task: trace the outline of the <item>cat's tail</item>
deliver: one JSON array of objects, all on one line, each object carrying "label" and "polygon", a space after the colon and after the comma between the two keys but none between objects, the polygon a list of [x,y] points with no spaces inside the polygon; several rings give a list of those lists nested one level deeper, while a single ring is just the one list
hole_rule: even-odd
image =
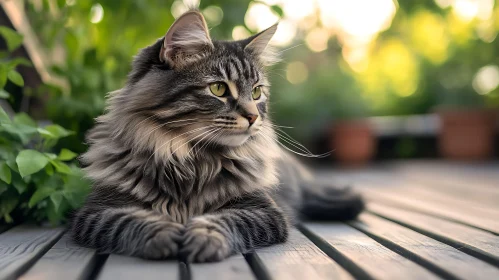
[{"label": "cat's tail", "polygon": [[350,220],[355,218],[362,212],[365,207],[364,202],[360,194],[351,189],[350,187],[338,188],[330,186],[315,186],[307,185],[303,190],[303,200],[301,209],[301,213],[305,218],[313,220]]}]

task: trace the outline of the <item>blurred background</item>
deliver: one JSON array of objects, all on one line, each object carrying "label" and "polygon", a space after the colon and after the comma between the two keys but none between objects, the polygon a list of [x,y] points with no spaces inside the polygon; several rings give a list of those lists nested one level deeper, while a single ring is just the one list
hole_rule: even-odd
[{"label": "blurred background", "polygon": [[[0,193],[12,192],[11,199],[27,192],[28,199],[19,199],[0,213],[4,218],[14,209],[22,208],[24,215],[37,208],[44,209],[40,215],[57,221],[65,210],[78,204],[86,189],[80,180],[70,180],[81,176],[74,157],[85,150],[84,135],[104,108],[106,94],[123,86],[133,57],[138,51],[164,35],[174,20],[191,6],[197,6],[205,16],[213,38],[231,40],[245,38],[279,21],[279,28],[272,42],[280,50],[283,60],[269,70],[272,84],[271,111],[275,124],[293,127],[282,130],[317,154],[332,151],[331,156],[323,159],[323,163],[352,167],[378,160],[428,158],[444,158],[450,160],[489,160],[498,157],[497,125],[499,102],[499,8],[495,0],[264,0],[256,1],[222,0],[144,0],[138,1],[88,0],[5,0],[0,2],[0,46],[3,50],[0,56],[0,101],[3,108],[0,149]],[[287,136],[283,136],[280,141],[297,151],[302,149]],[[45,190],[54,180],[62,181],[63,189]],[[36,191],[42,192],[32,199]]]}]

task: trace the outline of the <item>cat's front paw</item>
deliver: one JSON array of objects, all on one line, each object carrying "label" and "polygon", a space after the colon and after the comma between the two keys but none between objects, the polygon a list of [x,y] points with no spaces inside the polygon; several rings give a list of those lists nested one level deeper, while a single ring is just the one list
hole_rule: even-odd
[{"label": "cat's front paw", "polygon": [[164,259],[174,257],[176,257],[178,253],[179,245],[177,245],[181,242],[183,234],[185,228],[182,224],[171,222],[165,222],[162,229],[157,232],[150,238],[146,241],[144,246],[142,250],[142,257],[149,259]]},{"label": "cat's front paw", "polygon": [[182,244],[182,248],[180,251],[180,256],[188,262],[211,262],[223,260],[231,254],[230,246],[225,236],[218,230],[216,225],[204,218],[200,217],[191,220],[186,226],[186,230]]}]

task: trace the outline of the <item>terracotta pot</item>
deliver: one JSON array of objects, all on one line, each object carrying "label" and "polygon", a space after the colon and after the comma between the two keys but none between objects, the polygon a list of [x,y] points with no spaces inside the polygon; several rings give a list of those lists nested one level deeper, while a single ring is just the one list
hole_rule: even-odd
[{"label": "terracotta pot", "polygon": [[362,120],[357,120],[353,121],[341,121],[336,123],[333,127],[331,133],[331,148],[333,151],[332,155],[343,165],[348,166],[358,166],[365,165],[373,157],[375,150],[375,138],[371,128],[367,122]]},{"label": "terracotta pot", "polygon": [[489,158],[493,155],[494,142],[495,114],[487,110],[455,110],[448,109],[437,111],[441,121],[441,127],[438,142],[440,154],[445,158],[457,160],[483,160]]}]

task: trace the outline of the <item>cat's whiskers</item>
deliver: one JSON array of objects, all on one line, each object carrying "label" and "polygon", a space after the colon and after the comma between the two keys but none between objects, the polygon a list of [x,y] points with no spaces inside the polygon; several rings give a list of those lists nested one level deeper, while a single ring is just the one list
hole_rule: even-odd
[{"label": "cat's whiskers", "polygon": [[224,133],[222,128],[218,133],[214,133],[214,135],[205,142],[198,150],[197,152],[196,150],[196,156],[195,154],[196,158],[200,152],[201,153],[203,149],[209,146],[211,141],[213,141],[219,136]]},{"label": "cat's whiskers", "polygon": [[306,154],[312,155],[312,154],[308,149],[300,147],[300,146],[295,144],[287,139],[283,137],[277,133],[276,134],[278,135],[279,139],[283,141],[289,145],[291,145],[293,147]]},{"label": "cat's whiskers", "polygon": [[159,147],[155,149],[155,150],[151,155],[146,162],[146,163],[144,166],[144,171],[145,173],[145,168],[150,159],[161,149],[166,145],[170,143],[174,140],[186,134],[193,133],[200,130],[207,128],[205,127],[201,127],[199,128],[193,129],[176,136],[163,144]]},{"label": "cat's whiskers", "polygon": [[286,126],[282,126],[274,124],[270,122],[262,124],[265,125],[275,128],[285,128],[292,129],[295,127]]},{"label": "cat's whiskers", "polygon": [[286,140],[287,140],[288,143],[291,142],[294,144],[293,146],[297,145],[299,149],[306,153],[310,154],[314,154],[308,150],[305,146],[296,140],[280,128],[285,126],[280,126],[270,123],[268,125],[273,128],[274,128],[274,132],[283,139]]},{"label": "cat's whiskers", "polygon": [[312,154],[305,146],[284,132],[279,130],[275,130],[275,132],[278,136],[287,141],[292,143],[294,145],[298,146],[298,148],[302,149],[302,151]]},{"label": "cat's whiskers", "polygon": [[[188,152],[188,156],[190,155],[191,151],[193,151],[194,148],[206,138],[211,136],[217,132],[223,129],[221,128],[215,128],[211,130],[210,130],[208,134],[199,140],[194,144]],[[197,157],[197,153],[196,153],[194,157]]]},{"label": "cat's whiskers", "polygon": [[[294,154],[306,157],[313,158],[321,158],[329,156],[332,153],[330,152],[329,152],[322,154],[317,155],[310,152],[306,152],[302,150],[301,151],[303,152],[300,152],[293,150],[285,145],[279,141],[277,141],[277,143],[290,152],[294,153]],[[272,137],[271,137],[263,131],[262,130],[259,134],[267,138],[267,140],[272,141]],[[287,142],[285,142],[289,144],[291,143]],[[276,135],[280,135],[278,134],[276,133]],[[292,146],[296,147],[295,145]]]},{"label": "cat's whiskers", "polygon": [[[184,126],[185,126],[197,123],[200,120],[192,119],[187,119],[185,120],[180,120],[168,122],[161,124],[160,124],[156,126],[145,135],[144,137],[147,137],[151,135],[152,133],[160,128],[170,124],[175,123],[186,121],[192,121],[192,122],[184,124]],[[173,130],[174,129],[171,129],[167,131],[165,132],[167,133]]]},{"label": "cat's whiskers", "polygon": [[[176,153],[175,152],[184,146],[188,144],[196,139],[201,136],[205,135],[215,129],[217,128],[209,128],[213,126],[209,126],[208,129],[208,131],[203,132],[200,134],[195,136],[191,139],[187,141],[172,152],[172,155]],[[188,152],[186,157],[189,156],[189,152]]]},{"label": "cat's whiskers", "polygon": [[293,46],[283,50],[279,52],[276,53],[279,55],[287,51],[303,45],[304,44],[300,44]]}]

